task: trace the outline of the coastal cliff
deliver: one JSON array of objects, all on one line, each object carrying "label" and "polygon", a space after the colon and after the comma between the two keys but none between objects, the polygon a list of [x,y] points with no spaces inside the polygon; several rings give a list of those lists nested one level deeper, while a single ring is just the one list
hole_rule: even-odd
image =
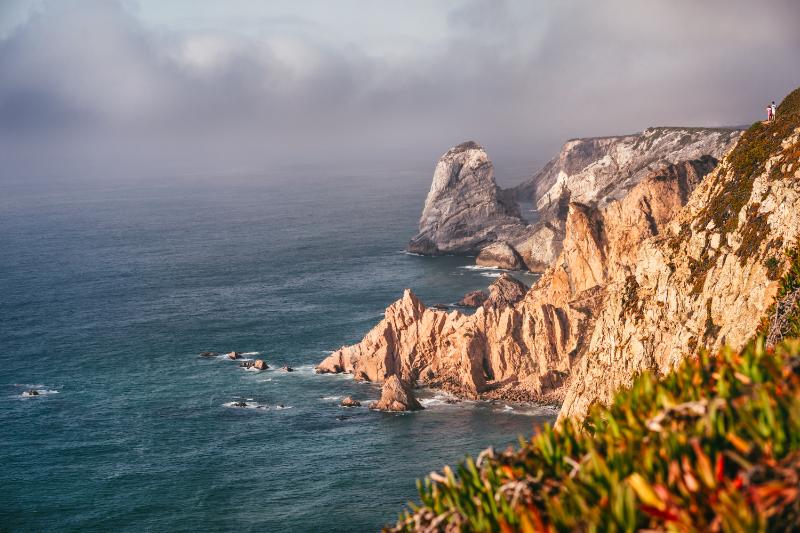
[{"label": "coastal cliff", "polygon": [[[645,178],[623,200],[610,203],[604,210],[577,202],[568,204],[563,249],[559,258],[527,292],[520,292],[518,297],[494,303],[492,297],[471,316],[428,308],[409,290],[386,310],[385,318],[356,345],[345,347],[332,354],[319,365],[318,372],[345,372],[354,374],[356,379],[380,382],[396,373],[405,381],[422,383],[472,398],[502,398],[519,400],[559,402],[563,397],[566,380],[588,345],[590,330],[607,297],[604,282],[619,271],[629,272],[639,242],[659,233],[687,200],[691,191],[716,164],[716,160],[709,156],[698,160],[670,166]],[[489,288],[493,294],[506,292],[513,279],[505,274]]]},{"label": "coastal cliff", "polygon": [[615,390],[630,385],[637,374],[649,369],[663,376],[689,355],[702,348],[714,350],[724,344],[738,350],[752,337],[775,299],[780,279],[788,268],[787,247],[797,244],[800,231],[800,91],[794,91],[780,107],[779,120],[767,124],[757,123],[745,133],[735,148],[696,190],[686,206],[659,237],[645,242],[639,249],[633,270],[628,274],[617,272],[605,287],[609,298],[598,318],[586,354],[573,376],[560,417],[583,417],[592,403],[608,402]]},{"label": "coastal cliff", "polygon": [[[567,207],[571,201],[603,208],[610,202],[624,198],[633,187],[647,176],[669,165],[708,156],[719,159],[742,133],[735,129],[691,128],[650,128],[639,134],[612,137],[577,139],[566,142],[558,155],[539,172],[518,187],[502,191],[495,183],[492,164],[484,149],[473,142],[464,143],[449,150],[438,162],[419,224],[419,233],[407,244],[408,251],[427,255],[448,254],[478,254],[477,265],[544,272],[560,254],[566,230]],[[533,202],[537,210],[537,222],[531,225],[521,216],[517,201]]]}]

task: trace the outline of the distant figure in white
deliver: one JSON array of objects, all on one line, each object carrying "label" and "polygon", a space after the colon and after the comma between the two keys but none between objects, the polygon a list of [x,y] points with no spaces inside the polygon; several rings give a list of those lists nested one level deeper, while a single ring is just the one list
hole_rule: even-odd
[{"label": "distant figure in white", "polygon": [[772,120],[775,120],[776,116],[776,106],[775,101],[772,101],[771,105],[770,106],[771,112],[771,116]]},{"label": "distant figure in white", "polygon": [[773,117],[773,112],[771,104],[766,107],[767,117],[767,122],[768,122],[772,121]]}]

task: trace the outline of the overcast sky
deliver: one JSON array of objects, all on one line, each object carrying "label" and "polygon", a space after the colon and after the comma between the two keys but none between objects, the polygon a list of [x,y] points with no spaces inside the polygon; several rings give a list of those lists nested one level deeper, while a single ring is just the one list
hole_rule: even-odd
[{"label": "overcast sky", "polygon": [[747,125],[761,116],[763,107],[800,84],[800,1],[668,0],[503,1],[499,0],[315,0],[202,2],[195,0],[52,1],[2,0],[0,9],[0,173],[7,178],[84,175],[108,177],[254,173],[273,167],[327,164],[342,168],[381,164],[432,168],[436,158],[450,146],[471,138],[484,145],[495,160],[545,161],[569,137],[629,133],[653,125]]}]

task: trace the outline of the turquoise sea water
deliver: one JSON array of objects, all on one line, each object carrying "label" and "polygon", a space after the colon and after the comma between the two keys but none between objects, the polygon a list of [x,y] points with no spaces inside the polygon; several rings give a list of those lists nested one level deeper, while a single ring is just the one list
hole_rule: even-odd
[{"label": "turquoise sea water", "polygon": [[[427,409],[421,413],[394,415],[337,406],[344,394],[366,401],[379,397],[379,388],[341,376],[316,376],[312,369],[329,351],[358,340],[380,319],[384,308],[411,286],[427,303],[454,302],[466,291],[487,286],[493,273],[469,268],[470,258],[423,258],[400,253],[414,231],[430,178],[424,172],[343,173],[281,172],[246,178],[201,178],[131,183],[67,181],[47,184],[12,183],[0,201],[0,531],[373,531],[394,520],[406,501],[416,498],[415,479],[489,445],[505,446],[555,414],[544,408],[482,403],[444,404],[433,391],[420,391]],[[262,373],[245,371],[230,361],[197,357],[202,350],[256,352],[273,367]],[[230,408],[239,399],[264,408]],[[278,370],[285,362],[298,370],[292,374]],[[28,389],[43,391],[38,397],[23,397]]]}]

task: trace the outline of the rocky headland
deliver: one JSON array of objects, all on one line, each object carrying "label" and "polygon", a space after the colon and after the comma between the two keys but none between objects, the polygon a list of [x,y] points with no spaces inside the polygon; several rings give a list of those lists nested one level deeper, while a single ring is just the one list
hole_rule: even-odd
[{"label": "rocky headland", "polygon": [[[467,397],[563,403],[561,416],[583,416],[593,402],[607,402],[617,388],[626,386],[643,370],[665,373],[693,351],[728,344],[738,349],[751,337],[775,299],[779,280],[790,266],[785,251],[796,244],[800,225],[800,115],[793,115],[776,124],[756,124],[742,136],[731,130],[654,129],[637,136],[568,142],[566,146],[591,159],[580,146],[617,146],[615,154],[654,150],[657,155],[624,164],[607,154],[593,167],[580,157],[573,168],[568,158],[559,161],[563,170],[553,182],[533,189],[522,187],[514,194],[534,193],[547,211],[553,205],[543,192],[581,182],[601,184],[592,191],[575,187],[557,201],[565,216],[558,254],[530,289],[513,288],[510,276],[501,277],[490,288],[491,296],[471,315],[428,308],[409,290],[387,309],[383,320],[357,344],[339,350],[320,363],[319,372],[350,372],[359,380],[382,382],[396,375],[403,383],[421,383]],[[437,167],[437,177],[480,176],[493,185],[491,166],[482,149],[472,144],[455,152]],[[442,244],[448,222],[423,215],[422,236]],[[431,215],[452,183],[435,179],[425,211]],[[663,148],[668,140],[676,154],[695,157],[663,165]],[[515,213],[494,211],[494,232],[510,230],[504,222]],[[508,199],[484,183],[481,190]],[[694,134],[681,142],[678,130]],[[451,211],[458,195],[449,198]],[[712,146],[722,161],[710,154]],[[583,175],[577,183],[568,177]]]},{"label": "rocky headland", "polygon": [[[467,142],[450,149],[438,162],[420,220],[418,233],[406,247],[411,252],[428,255],[449,254],[477,255],[476,264],[514,270],[544,271],[559,255],[565,235],[568,204],[574,202],[601,207],[626,196],[634,186],[651,173],[669,165],[708,156],[719,160],[741,133],[738,129],[690,128],[650,128],[639,134],[613,137],[574,139],[565,143],[560,152],[543,169],[515,188],[504,190],[495,185],[493,164],[484,149],[475,142]],[[537,211],[537,223],[529,224],[521,214],[517,201],[532,202]]]}]

